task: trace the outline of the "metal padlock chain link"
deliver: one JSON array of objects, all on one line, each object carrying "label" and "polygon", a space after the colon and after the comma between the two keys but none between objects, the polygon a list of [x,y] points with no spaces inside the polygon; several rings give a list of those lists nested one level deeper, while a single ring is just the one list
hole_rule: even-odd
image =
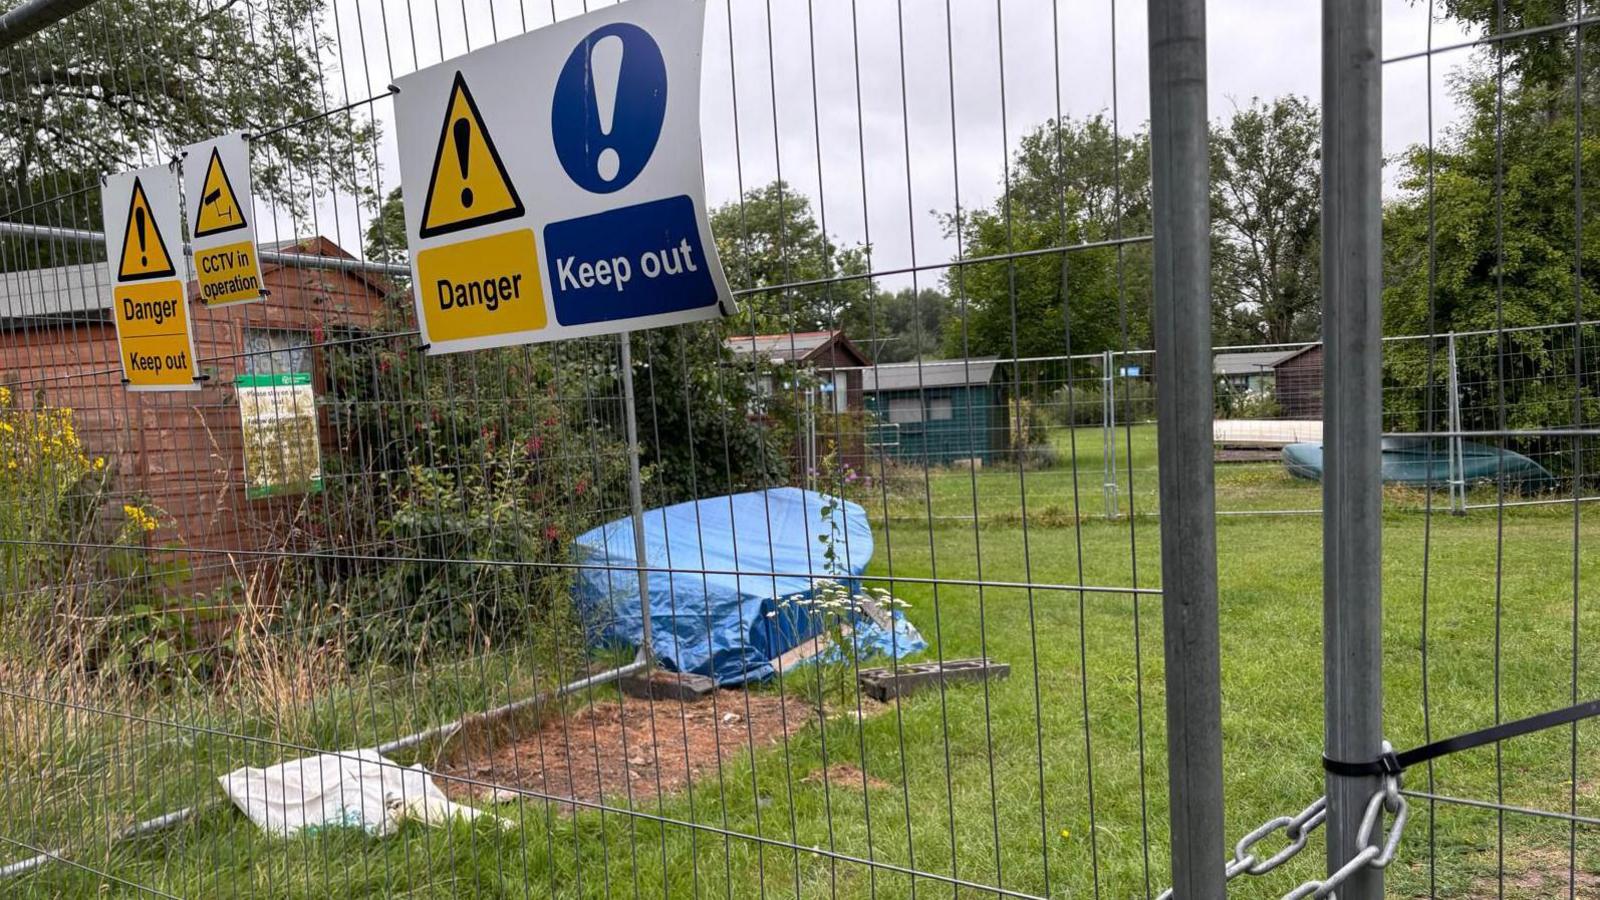
[{"label": "metal padlock chain link", "polygon": [[[1358,833],[1358,842],[1364,848],[1338,870],[1325,879],[1307,881],[1284,895],[1283,900],[1323,899],[1331,897],[1336,889],[1358,871],[1367,867],[1382,869],[1391,863],[1396,854],[1409,813],[1409,806],[1400,791],[1399,775],[1383,776],[1382,789],[1374,793],[1367,803]],[[1233,857],[1225,866],[1225,878],[1229,882],[1243,875],[1259,876],[1269,873],[1297,855],[1307,846],[1311,834],[1326,822],[1327,797],[1320,797],[1295,816],[1282,816],[1269,820],[1241,838],[1235,846]],[[1261,859],[1253,852],[1255,847],[1277,831],[1282,831],[1289,843],[1273,855]],[[1386,810],[1393,818],[1382,845],[1371,842]],[[1168,888],[1156,900],[1173,900],[1173,889]]]},{"label": "metal padlock chain link", "polygon": [[[1285,895],[1283,900],[1332,898],[1333,892],[1356,872],[1367,867],[1383,869],[1395,858],[1410,809],[1400,792],[1401,774],[1408,768],[1453,753],[1600,716],[1600,699],[1593,699],[1566,707],[1439,740],[1396,754],[1389,741],[1382,742],[1382,752],[1375,760],[1351,761],[1323,757],[1323,770],[1347,777],[1380,776],[1382,788],[1368,800],[1357,834],[1360,851],[1326,879],[1307,881]],[[1267,821],[1240,839],[1224,869],[1228,882],[1243,875],[1264,875],[1304,850],[1309,834],[1324,823],[1326,816],[1326,797],[1318,799],[1296,816],[1281,816]],[[1284,848],[1263,860],[1253,853],[1254,847],[1280,829],[1289,841]],[[1393,818],[1382,845],[1371,842],[1386,810]],[[1157,900],[1172,900],[1174,892],[1171,887],[1159,895]]]}]

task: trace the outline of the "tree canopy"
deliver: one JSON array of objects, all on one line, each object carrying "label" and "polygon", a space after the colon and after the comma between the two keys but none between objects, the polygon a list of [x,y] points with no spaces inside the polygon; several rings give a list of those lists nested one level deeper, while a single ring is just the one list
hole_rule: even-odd
[{"label": "tree canopy", "polygon": [[[1600,140],[1586,123],[1580,132],[1574,89],[1575,46],[1566,30],[1504,45],[1503,56],[1485,50],[1456,88],[1463,110],[1461,122],[1429,146],[1413,146],[1399,157],[1400,195],[1385,206],[1384,329],[1390,335],[1509,329],[1593,318],[1600,279],[1600,225],[1590,213],[1597,198],[1592,173],[1600,170]],[[1546,427],[1571,421],[1575,407],[1572,357],[1547,328],[1496,333],[1480,351],[1463,353],[1459,370],[1468,406],[1486,411],[1487,419],[1465,423],[1470,427],[1494,427],[1503,401],[1509,427]],[[1446,11],[1493,30],[1537,25],[1575,13],[1577,5],[1545,2],[1521,5],[1500,24],[1496,5],[1477,0],[1448,2]],[[1431,369],[1427,344],[1402,341],[1386,353],[1386,370],[1393,381],[1418,393],[1444,382],[1442,351],[1435,347]],[[1599,76],[1600,51],[1586,47],[1584,80]],[[1580,108],[1586,122],[1597,121],[1600,105],[1586,94]],[[1513,378],[1498,369],[1509,356],[1518,367]],[[1586,419],[1596,415],[1596,400],[1586,390]]]},{"label": "tree canopy", "polygon": [[1018,257],[1014,254],[1150,233],[1150,172],[1147,134],[1116,135],[1107,116],[1095,116],[1081,120],[1065,117],[1041,125],[1023,137],[1012,160],[999,197],[987,207],[948,214],[945,227],[965,259],[1009,255],[1005,260],[952,267],[944,279],[954,310],[945,327],[945,354],[950,357],[996,355],[1045,356],[1070,352],[1086,353],[1123,347],[1126,327],[1128,346],[1146,346],[1149,338],[1150,254],[1148,245],[1096,248]]},{"label": "tree canopy", "polygon": [[876,290],[846,311],[842,325],[848,336],[876,362],[891,363],[938,357],[942,346],[945,324],[952,312],[950,298],[938,289],[926,287],[916,289],[906,287],[896,291]]},{"label": "tree canopy", "polygon": [[[370,200],[376,127],[363,111],[328,112],[341,104],[328,94],[333,40],[321,23],[325,0],[287,0],[266,6],[193,0],[101,0],[0,54],[0,115],[11,125],[0,137],[0,176],[6,184],[8,219],[97,228],[100,207],[91,190],[102,174],[157,159],[154,154],[240,128],[256,135],[252,166],[256,190],[295,216],[304,215],[317,192],[336,188],[364,202]],[[17,247],[27,265],[43,264],[43,241]]]},{"label": "tree canopy", "polygon": [[[747,334],[752,324],[756,333],[836,329],[845,311],[861,301],[870,289],[867,273],[865,247],[840,247],[818,224],[810,200],[783,181],[777,180],[745,192],[742,198],[713,210],[710,217],[722,264],[734,290],[750,290],[739,298],[748,320],[738,330]],[[802,287],[783,287],[803,283]]]},{"label": "tree canopy", "polygon": [[1214,341],[1219,344],[1263,342],[1282,343],[1312,339],[1320,333],[1320,118],[1317,108],[1306,98],[1289,95],[1266,102],[1257,99],[1214,127],[1212,141],[1213,227],[1218,237],[1213,251]]}]

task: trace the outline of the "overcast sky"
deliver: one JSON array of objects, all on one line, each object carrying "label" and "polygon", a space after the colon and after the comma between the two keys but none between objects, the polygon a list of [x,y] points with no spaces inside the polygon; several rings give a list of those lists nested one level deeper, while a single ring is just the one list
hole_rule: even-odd
[{"label": "overcast sky", "polygon": [[[781,176],[811,200],[837,242],[872,245],[875,271],[942,262],[955,251],[938,224],[942,213],[990,204],[1001,194],[1004,161],[1023,134],[1058,112],[1078,117],[1115,112],[1125,133],[1143,128],[1149,112],[1144,0],[709,0],[702,88],[703,151],[708,195],[713,206]],[[581,1],[510,0],[337,0],[324,26],[339,45],[327,76],[335,104],[382,94],[393,77],[584,10]],[[1208,5],[1210,115],[1215,121],[1255,97],[1320,94],[1318,0],[1213,0]],[[1428,82],[1424,60],[1386,66],[1384,133],[1386,154],[1426,139]],[[1424,49],[1430,38],[1429,7],[1406,0],[1386,0],[1384,17],[1385,57]],[[1435,131],[1442,133],[1454,115],[1448,75],[1473,59],[1473,50],[1438,55],[1434,62]],[[354,251],[361,242],[352,204],[324,201],[317,227]],[[385,97],[369,107],[383,127],[381,187],[386,191],[397,182],[392,103]],[[1432,22],[1433,46],[1453,45],[1471,37],[1458,23]],[[941,272],[930,269],[921,283],[934,284]],[[888,287],[909,283],[900,276],[883,281]]]}]

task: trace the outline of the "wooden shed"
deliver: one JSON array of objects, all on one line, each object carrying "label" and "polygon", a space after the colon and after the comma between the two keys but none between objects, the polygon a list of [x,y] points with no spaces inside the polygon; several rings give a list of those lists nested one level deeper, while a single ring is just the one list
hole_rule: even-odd
[{"label": "wooden shed", "polygon": [[1295,419],[1320,420],[1323,416],[1323,378],[1324,344],[1317,343],[1285,356],[1274,364],[1276,400],[1284,418]]},{"label": "wooden shed", "polygon": [[874,366],[864,372],[865,407],[876,419],[870,443],[889,456],[905,462],[944,465],[971,458],[986,464],[1005,451],[1008,440],[1008,413],[1003,387],[997,380],[998,360],[991,358],[915,362]]},{"label": "wooden shed", "polygon": [[[113,473],[105,503],[113,510],[135,498],[165,511],[162,527],[148,538],[152,546],[203,551],[186,554],[193,573],[186,590],[197,593],[249,572],[261,551],[281,549],[307,501],[304,492],[282,492],[270,497],[248,497],[237,378],[302,372],[319,394],[326,389],[327,373],[318,345],[329,335],[369,329],[377,321],[388,286],[375,276],[318,265],[295,265],[263,263],[263,280],[269,295],[261,301],[217,308],[202,307],[194,281],[189,286],[196,352],[205,379],[197,392],[133,393],[123,387],[115,329],[110,316],[111,281],[104,262],[0,274],[0,380],[23,407],[69,407],[86,452],[106,459]],[[354,259],[329,239],[317,238],[263,246],[286,254]],[[318,424],[323,444],[329,443],[325,425]]]},{"label": "wooden shed", "polygon": [[753,356],[761,362],[762,382],[757,385],[758,392],[770,394],[783,388],[776,381],[784,369],[807,369],[818,383],[818,393],[825,398],[828,411],[840,413],[861,407],[863,377],[861,369],[872,362],[841,330],[758,335],[738,335],[727,338],[726,343],[736,356],[747,358]]},{"label": "wooden shed", "polygon": [[1259,394],[1270,393],[1274,386],[1275,365],[1298,351],[1268,350],[1216,353],[1213,359],[1213,370],[1220,382],[1219,386],[1238,394],[1254,393]]},{"label": "wooden shed", "polygon": [[808,487],[815,487],[814,474],[829,443],[838,439],[840,461],[860,471],[866,463],[859,427],[842,425],[828,418],[862,410],[863,370],[871,361],[841,330],[735,336],[726,339],[727,346],[738,358],[755,360],[753,387],[757,394],[796,406],[797,429],[791,452],[792,468]]}]

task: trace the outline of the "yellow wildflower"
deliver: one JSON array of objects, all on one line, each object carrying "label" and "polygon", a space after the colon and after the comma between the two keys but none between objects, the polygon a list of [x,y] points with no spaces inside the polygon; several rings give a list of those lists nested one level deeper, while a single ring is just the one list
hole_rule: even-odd
[{"label": "yellow wildflower", "polygon": [[138,505],[132,504],[124,504],[123,511],[128,520],[136,527],[146,532],[155,531],[159,526],[159,522],[156,517]]}]

